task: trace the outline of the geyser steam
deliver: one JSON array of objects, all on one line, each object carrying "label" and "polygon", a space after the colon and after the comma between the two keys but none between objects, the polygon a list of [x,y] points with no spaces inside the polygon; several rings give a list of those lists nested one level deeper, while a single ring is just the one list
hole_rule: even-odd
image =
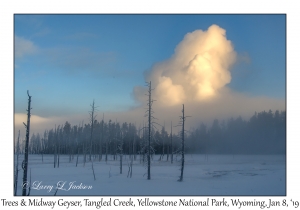
[{"label": "geyser steam", "polygon": [[[189,102],[206,100],[218,94],[218,91],[231,81],[230,67],[236,62],[236,53],[231,42],[226,37],[226,31],[218,26],[216,25],[211,25],[207,31],[197,30],[191,33],[186,34],[183,40],[176,47],[175,52],[171,58],[155,65],[145,78],[147,82],[151,80],[154,88],[153,95],[163,106],[171,106],[185,102]],[[142,96],[144,92],[140,90],[140,87],[135,87],[134,92],[136,99],[143,102]]]}]

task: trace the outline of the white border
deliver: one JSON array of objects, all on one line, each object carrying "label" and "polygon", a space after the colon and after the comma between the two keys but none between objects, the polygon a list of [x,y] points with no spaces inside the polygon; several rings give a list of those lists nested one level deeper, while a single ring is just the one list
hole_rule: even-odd
[{"label": "white border", "polygon": [[[211,13],[216,14],[223,13],[276,13],[287,14],[287,170],[287,200],[293,199],[297,200],[300,185],[300,181],[298,177],[300,171],[298,154],[300,150],[299,137],[299,101],[299,49],[299,12],[296,1],[263,1],[259,0],[243,1],[198,1],[194,0],[176,1],[163,1],[159,0],[151,1],[130,0],[124,1],[60,1],[57,0],[48,2],[44,1],[31,0],[23,1],[19,0],[15,1],[2,0],[0,3],[0,25],[1,23],[0,56],[0,86],[1,106],[0,113],[1,143],[0,150],[1,182],[0,199],[4,198],[12,200],[21,200],[12,196],[13,184],[13,167],[12,163],[13,139],[13,33],[13,14],[18,13],[123,13],[198,13],[196,14]],[[66,200],[72,200],[72,197],[65,197]],[[73,197],[77,200],[81,199],[78,197]],[[53,200],[53,198],[49,198],[46,200]],[[268,198],[260,198],[264,200]]]}]

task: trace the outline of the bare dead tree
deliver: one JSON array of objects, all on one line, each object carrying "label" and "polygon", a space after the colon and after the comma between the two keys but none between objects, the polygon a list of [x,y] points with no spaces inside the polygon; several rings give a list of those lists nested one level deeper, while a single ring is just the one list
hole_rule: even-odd
[{"label": "bare dead tree", "polygon": [[173,136],[172,131],[172,121],[171,124],[171,135],[170,133],[171,141],[171,165],[173,162],[173,138],[172,134]]},{"label": "bare dead tree", "polygon": [[134,148],[135,142],[135,125],[132,125],[133,143],[132,141],[132,154],[130,158],[129,169],[130,171],[129,176],[131,179],[132,175],[132,171],[133,161],[136,157],[135,156],[135,148],[134,150],[135,146]]},{"label": "bare dead tree", "polygon": [[144,133],[144,121],[143,123],[143,127],[138,129],[141,130],[138,132],[142,131],[141,134],[139,144],[139,150],[138,152],[140,156],[140,162],[141,164],[143,160],[144,162],[143,158],[144,150],[144,135],[143,137]]},{"label": "bare dead tree", "polygon": [[31,167],[30,170],[30,183],[29,181],[30,184],[29,185],[27,197],[28,196],[30,195],[31,187]]},{"label": "bare dead tree", "polygon": [[90,150],[89,159],[91,162],[92,146],[93,131],[94,129],[94,122],[96,117],[95,113],[96,109],[95,104],[93,99],[93,102],[91,106],[91,111],[88,113],[90,114],[91,126],[90,141]]},{"label": "bare dead tree", "polygon": [[53,144],[54,150],[54,169],[56,167],[57,155],[57,136],[56,123],[55,125],[54,140]]},{"label": "bare dead tree", "polygon": [[[76,139],[76,147],[77,153],[76,157],[77,155],[76,160],[76,168],[78,164],[79,154],[79,139],[80,139],[82,135],[81,131],[82,132],[80,129],[80,124],[79,122],[78,129]],[[82,125],[82,129],[83,131],[83,127]]]},{"label": "bare dead tree", "polygon": [[76,140],[77,147],[77,151],[76,164],[76,168],[78,164],[79,152],[79,147],[78,140]]},{"label": "bare dead tree", "polygon": [[59,136],[59,132],[60,124],[56,129],[56,125],[55,124],[54,140],[53,144],[54,150],[54,168],[58,168],[59,166],[59,159],[60,161],[59,157],[60,149]]},{"label": "bare dead tree", "polygon": [[143,161],[143,166],[145,164],[146,152],[147,151],[146,148],[147,144],[146,133],[145,129],[146,129],[144,122],[143,123],[143,137],[142,141],[143,147],[142,146]]},{"label": "bare dead tree", "polygon": [[41,150],[42,158],[42,164],[43,162],[43,158],[45,151],[46,147],[45,149],[47,136],[46,130],[44,133],[44,137],[42,139],[42,152]]},{"label": "bare dead tree", "polygon": [[113,146],[113,160],[117,160],[118,154],[117,156],[118,149],[118,145],[119,135],[118,137],[119,131],[117,125],[118,125],[117,120],[116,118],[116,120],[114,130]]},{"label": "bare dead tree", "polygon": [[104,130],[104,112],[103,114],[103,118],[101,124],[101,135],[99,145],[99,161],[103,160],[102,159],[102,143],[104,139],[104,132],[103,134]]},{"label": "bare dead tree", "polygon": [[182,140],[181,157],[181,173],[178,181],[183,181],[183,176],[184,166],[185,158],[184,160],[185,150],[185,142],[184,138],[185,134],[184,125],[185,127],[185,121],[187,117],[188,117],[190,116],[185,116],[184,109],[184,103],[183,105],[182,112],[182,116],[180,116],[182,128],[181,135]]},{"label": "bare dead tree", "polygon": [[123,141],[122,132],[120,131],[121,134],[118,147],[119,152],[120,156],[120,174],[122,174],[122,170],[123,160]]},{"label": "bare dead tree", "polygon": [[[58,136],[58,132],[56,137],[57,143],[57,162],[56,160],[57,164],[57,168],[59,168],[60,160],[60,142]],[[64,126],[60,127],[63,128],[63,127]]]},{"label": "bare dead tree", "polygon": [[28,161],[28,147],[29,143],[30,125],[30,121],[31,113],[30,115],[31,107],[31,95],[30,97],[29,92],[27,89],[28,101],[27,118],[27,123],[26,125],[23,121],[24,126],[25,124],[26,130],[26,134],[25,151],[25,155],[22,167],[24,171],[23,172],[23,187],[22,196],[26,196],[26,187],[25,187],[27,184],[27,179]]},{"label": "bare dead tree", "polygon": [[110,132],[111,134],[111,120],[109,120],[108,129],[108,136],[107,136],[105,144],[106,144],[105,149],[105,161],[107,164],[108,156],[108,151],[109,145],[109,141],[111,137]]},{"label": "bare dead tree", "polygon": [[150,173],[151,175],[150,171],[151,165],[150,156],[151,140],[151,113],[152,115],[151,111],[152,107],[151,92],[152,91],[151,86],[151,82],[150,80],[148,93],[149,98],[148,103],[148,132],[149,132],[148,135],[148,152],[147,156],[148,166],[148,175],[147,179],[150,180],[151,178]]},{"label": "bare dead tree", "polygon": [[167,137],[168,141],[167,148],[167,161],[169,161],[170,147],[169,141],[170,143],[168,136]]},{"label": "bare dead tree", "polygon": [[[164,142],[165,138],[164,140],[165,137],[163,132],[162,133],[162,160],[164,157],[164,148],[165,150],[164,145],[165,143]],[[162,131],[165,131],[165,122],[162,130]]]},{"label": "bare dead tree", "polygon": [[[133,136],[132,150],[134,158],[134,160],[136,160],[136,156],[135,145],[135,131],[134,129]],[[135,126],[133,127],[135,128]]]},{"label": "bare dead tree", "polygon": [[152,127],[156,127],[153,124],[152,119],[155,119],[152,114],[153,114],[152,105],[155,100],[154,101],[151,97],[151,92],[155,89],[151,89],[151,80],[148,84],[147,82],[148,90],[148,95],[147,93],[148,99],[148,103],[147,101],[148,108],[146,112],[147,112],[146,116],[148,117],[148,128],[147,126],[148,136],[147,153],[147,179],[150,180],[151,178],[151,174],[150,170],[151,168],[151,153],[155,150],[151,147],[152,133]]},{"label": "bare dead tree", "polygon": [[19,168],[18,170],[19,156],[19,149],[20,151],[19,145],[20,131],[19,129],[18,136],[17,146],[16,150],[18,151],[16,151],[17,155],[16,159],[15,174],[14,189],[14,194],[16,197],[17,193],[17,188],[18,178],[18,174]]}]

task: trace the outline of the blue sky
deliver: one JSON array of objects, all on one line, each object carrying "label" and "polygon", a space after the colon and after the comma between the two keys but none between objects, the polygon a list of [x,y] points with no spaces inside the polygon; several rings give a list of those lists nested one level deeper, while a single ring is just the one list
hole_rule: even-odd
[{"label": "blue sky", "polygon": [[15,113],[24,113],[27,106],[27,95],[25,91],[29,90],[33,101],[34,114],[44,118],[56,116],[71,115],[88,112],[94,98],[99,112],[124,112],[138,105],[133,96],[133,89],[137,86],[143,86],[145,82],[144,73],[152,69],[154,65],[170,58],[174,53],[174,49],[183,39],[186,34],[198,30],[207,30],[213,23],[226,30],[226,36],[232,43],[238,59],[231,69],[231,82],[225,86],[235,92],[252,97],[264,97],[285,100],[286,70],[286,15],[280,15],[14,15],[15,54],[14,85]]}]

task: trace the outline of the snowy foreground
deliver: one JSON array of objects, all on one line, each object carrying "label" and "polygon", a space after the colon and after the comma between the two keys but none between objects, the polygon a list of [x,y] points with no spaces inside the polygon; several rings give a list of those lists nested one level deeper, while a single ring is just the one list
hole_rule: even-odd
[{"label": "snowy foreground", "polygon": [[[54,196],[58,183],[62,184],[57,191],[57,196],[66,195],[105,195],[109,196],[118,195],[139,195],[143,196],[152,195],[158,196],[175,195],[202,195],[206,196],[221,195],[235,196],[244,195],[286,195],[286,162],[285,155],[208,155],[207,159],[204,155],[195,155],[187,154],[185,163],[183,183],[177,181],[180,174],[180,164],[179,159],[172,164],[166,161],[166,155],[162,161],[158,161],[159,156],[154,156],[151,165],[151,180],[147,180],[146,170],[146,166],[140,163],[139,155],[133,163],[133,167],[132,178],[127,178],[129,161],[128,156],[123,156],[123,174],[120,174],[120,165],[119,161],[113,161],[110,156],[108,162],[102,161],[94,160],[94,167],[96,180],[94,180],[91,162],[87,162],[84,167],[83,162],[83,156],[79,156],[79,163],[76,168],[76,156],[70,163],[68,156],[64,155],[60,157],[60,164],[59,168],[53,168],[53,155],[44,155],[44,162],[41,155],[29,155],[29,169],[31,169],[31,190],[30,195],[45,195]],[[22,185],[23,170],[19,170],[18,195],[21,195]],[[20,155],[20,162],[24,157]],[[28,182],[30,178],[30,170],[28,176]]]}]

